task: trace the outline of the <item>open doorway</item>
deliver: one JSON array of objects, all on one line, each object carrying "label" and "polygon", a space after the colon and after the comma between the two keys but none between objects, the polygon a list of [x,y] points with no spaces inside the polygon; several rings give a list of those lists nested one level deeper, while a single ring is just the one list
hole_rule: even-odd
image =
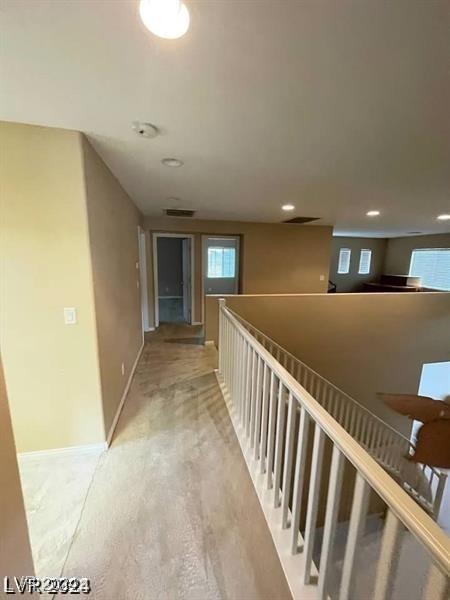
[{"label": "open doorway", "polygon": [[193,261],[193,236],[185,234],[173,234],[159,233],[153,235],[155,309],[155,326],[158,327],[161,322],[174,323],[192,323],[193,291],[192,283],[194,266]]}]

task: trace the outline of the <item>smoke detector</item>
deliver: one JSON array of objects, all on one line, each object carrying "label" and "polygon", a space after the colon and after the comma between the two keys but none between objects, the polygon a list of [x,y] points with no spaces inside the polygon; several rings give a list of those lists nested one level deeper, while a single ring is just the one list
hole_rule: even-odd
[{"label": "smoke detector", "polygon": [[132,124],[132,128],[139,137],[148,138],[153,138],[158,135],[158,131],[157,127],[149,123],[138,121],[134,121]]}]

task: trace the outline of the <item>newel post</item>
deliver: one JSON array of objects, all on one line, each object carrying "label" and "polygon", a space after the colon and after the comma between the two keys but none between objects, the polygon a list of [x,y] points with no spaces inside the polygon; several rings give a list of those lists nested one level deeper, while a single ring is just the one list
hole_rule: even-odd
[{"label": "newel post", "polygon": [[219,374],[223,377],[224,353],[224,334],[225,336],[224,327],[224,321],[223,310],[226,305],[226,300],[223,298],[218,298],[218,318],[219,326],[218,339],[219,361]]}]

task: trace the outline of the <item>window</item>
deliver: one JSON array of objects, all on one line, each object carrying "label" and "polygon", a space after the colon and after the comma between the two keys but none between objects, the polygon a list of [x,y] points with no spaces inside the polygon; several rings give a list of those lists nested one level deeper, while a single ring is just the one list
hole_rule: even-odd
[{"label": "window", "polygon": [[338,270],[338,274],[348,274],[350,269],[351,250],[347,248],[341,248],[339,254]]},{"label": "window", "polygon": [[236,253],[235,248],[215,247],[208,247],[208,278],[235,278],[235,257]]},{"label": "window", "polygon": [[368,249],[362,249],[360,253],[360,258],[358,274],[369,274],[370,272],[372,251]]},{"label": "window", "polygon": [[445,249],[427,249],[413,250],[411,258],[410,269],[409,275],[413,276],[417,276],[421,277],[421,285],[424,287],[447,291],[450,291],[450,248]]}]

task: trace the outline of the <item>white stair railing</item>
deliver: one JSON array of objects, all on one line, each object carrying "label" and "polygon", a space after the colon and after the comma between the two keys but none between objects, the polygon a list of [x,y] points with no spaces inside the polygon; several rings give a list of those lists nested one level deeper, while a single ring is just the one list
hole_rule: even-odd
[{"label": "white stair railing", "polygon": [[349,434],[361,444],[396,480],[420,505],[437,520],[447,479],[446,473],[427,465],[419,465],[408,460],[407,456],[415,451],[413,443],[387,423],[282,347],[232,310],[228,309],[233,315],[270,354],[331,414]]},{"label": "white stair railing", "polygon": [[[219,362],[218,379],[244,456],[293,596],[300,600],[327,599],[330,573],[336,542],[336,531],[345,462],[351,463],[356,471],[356,476],[339,595],[340,600],[351,599],[355,576],[355,562],[368,510],[368,497],[372,489],[388,506],[373,594],[374,600],[387,600],[394,580],[401,538],[406,528],[430,556],[431,565],[423,595],[424,600],[447,600],[449,590],[449,542],[447,537],[427,514],[391,477],[378,463],[272,355],[263,345],[259,343],[225,306],[225,300],[219,300]],[[333,446],[319,565],[314,563],[317,522],[321,489],[322,468],[325,444]],[[306,460],[310,425],[314,430],[312,456],[310,461]],[[306,508],[304,534],[300,530],[301,512]]]}]

